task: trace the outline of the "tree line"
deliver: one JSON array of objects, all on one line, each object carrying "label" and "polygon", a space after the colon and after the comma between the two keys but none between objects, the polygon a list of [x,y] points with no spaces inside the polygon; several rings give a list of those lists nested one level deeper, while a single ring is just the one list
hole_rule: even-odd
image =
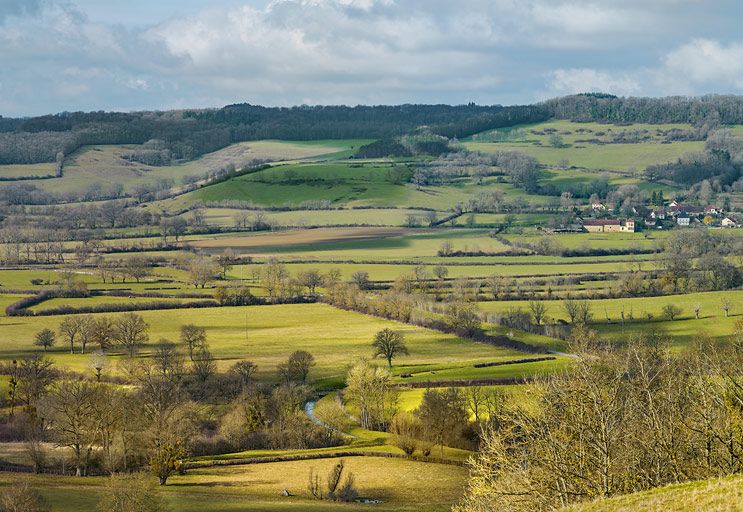
[{"label": "tree line", "polygon": [[548,100],[540,104],[549,112],[550,117],[581,122],[632,123],[686,123],[698,126],[707,125],[712,128],[723,124],[743,124],[743,97],[730,95],[709,95],[698,97],[674,96],[661,98],[637,97],[619,97],[607,94],[588,93],[568,96]]}]

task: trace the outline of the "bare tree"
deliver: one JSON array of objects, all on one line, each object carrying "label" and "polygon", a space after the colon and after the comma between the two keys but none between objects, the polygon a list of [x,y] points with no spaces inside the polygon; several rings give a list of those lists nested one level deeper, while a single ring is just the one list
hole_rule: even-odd
[{"label": "bare tree", "polygon": [[257,369],[257,365],[250,361],[239,361],[230,368],[231,373],[237,376],[241,386],[244,389],[248,388],[251,384],[255,373]]},{"label": "bare tree", "polygon": [[54,345],[56,338],[54,331],[47,329],[43,329],[36,333],[34,340],[35,345],[43,347],[43,350],[46,352],[48,348]]},{"label": "bare tree", "polygon": [[7,512],[48,512],[51,510],[48,504],[39,493],[39,492],[32,488],[25,482],[17,482],[9,486],[0,494],[0,510]]},{"label": "bare tree", "polygon": [[87,319],[85,316],[77,315],[71,315],[65,317],[59,325],[58,329],[61,335],[66,339],[70,346],[70,354],[74,353],[74,347],[75,343],[83,334],[83,333]]},{"label": "bare tree", "polygon": [[142,316],[132,312],[115,319],[112,339],[126,349],[130,357],[134,356],[140,346],[146,343],[149,339],[148,331],[149,327]]},{"label": "bare tree", "polygon": [[536,325],[540,325],[544,319],[546,312],[546,306],[543,301],[533,300],[529,302],[529,307],[531,311],[534,321]]},{"label": "bare tree", "polygon": [[308,352],[300,350],[292,353],[289,357],[286,363],[280,364],[278,368],[279,373],[287,383],[296,382],[305,383],[309,374],[310,369],[315,365],[314,357]]},{"label": "bare tree", "polygon": [[214,359],[207,345],[201,345],[194,355],[192,363],[192,369],[198,380],[204,383],[216,373],[216,365]]},{"label": "bare tree", "polygon": [[61,381],[44,400],[41,406],[44,416],[48,421],[56,443],[61,446],[69,447],[73,450],[76,472],[76,476],[85,476],[95,447],[100,440],[101,426],[101,420],[96,411],[96,406],[99,388],[86,382],[74,381]]},{"label": "bare tree", "polygon": [[227,248],[222,254],[216,257],[216,262],[219,266],[221,270],[221,276],[223,280],[225,280],[228,272],[230,271],[237,259],[235,252],[231,248]]},{"label": "bare tree", "polygon": [[187,324],[180,327],[180,340],[187,348],[190,360],[194,362],[194,354],[198,349],[206,344],[206,330],[202,327],[197,326],[193,324]]},{"label": "bare tree", "polygon": [[191,281],[196,288],[200,287],[203,289],[218,273],[217,267],[214,264],[210,259],[201,257],[202,258],[196,258],[190,262],[188,270]]},{"label": "bare tree", "polygon": [[392,366],[392,359],[399,355],[408,355],[409,353],[402,333],[398,331],[394,331],[388,328],[385,328],[376,333],[372,345],[374,349],[373,357],[382,356],[387,360],[390,369]]},{"label": "bare tree", "polygon": [[309,270],[302,272],[298,276],[298,280],[301,285],[307,288],[309,295],[315,295],[317,287],[321,286],[323,282],[322,276],[317,269],[309,269]]}]

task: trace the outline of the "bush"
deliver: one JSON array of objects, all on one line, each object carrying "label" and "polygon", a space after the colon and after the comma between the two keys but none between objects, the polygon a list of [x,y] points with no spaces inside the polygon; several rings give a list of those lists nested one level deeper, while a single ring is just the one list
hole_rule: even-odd
[{"label": "bush", "polygon": [[164,512],[170,509],[164,505],[154,485],[154,480],[143,473],[125,475],[114,475],[110,477],[98,505],[98,511],[103,512]]},{"label": "bush", "polygon": [[0,509],[4,512],[45,512],[51,509],[36,490],[31,488],[27,483],[15,483],[3,491],[0,495]]},{"label": "bush", "polygon": [[668,304],[663,307],[663,313],[666,318],[672,321],[682,313],[682,309],[674,304]]},{"label": "bush", "polygon": [[407,412],[403,412],[396,415],[391,423],[390,429],[393,444],[402,450],[408,456],[412,456],[418,447],[418,439],[421,433],[421,427],[420,422],[416,417]]}]

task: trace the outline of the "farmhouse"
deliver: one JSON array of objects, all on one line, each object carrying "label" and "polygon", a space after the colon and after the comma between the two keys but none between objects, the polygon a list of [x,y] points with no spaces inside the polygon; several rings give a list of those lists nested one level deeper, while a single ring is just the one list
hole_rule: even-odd
[{"label": "farmhouse", "polygon": [[586,231],[591,232],[635,232],[635,225],[634,220],[629,219],[625,221],[622,221],[618,219],[588,219],[583,221],[583,226]]},{"label": "farmhouse", "polygon": [[680,216],[678,217],[677,218],[677,224],[680,226],[689,226],[690,224],[690,220],[691,220],[689,216]]},{"label": "farmhouse", "polygon": [[692,206],[673,202],[670,206],[669,204],[668,212],[673,218],[684,217],[700,217],[705,214],[706,208],[699,206]]},{"label": "farmhouse", "polygon": [[650,214],[650,218],[655,219],[664,220],[666,216],[666,213],[664,208],[654,209]]},{"label": "farmhouse", "polygon": [[740,227],[740,220],[736,217],[732,216],[728,216],[721,220],[721,226],[724,227],[729,228]]}]

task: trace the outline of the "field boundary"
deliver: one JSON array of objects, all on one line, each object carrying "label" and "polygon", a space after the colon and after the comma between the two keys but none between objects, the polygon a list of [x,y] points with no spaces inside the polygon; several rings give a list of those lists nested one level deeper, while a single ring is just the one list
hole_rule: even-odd
[{"label": "field boundary", "polygon": [[219,460],[184,462],[184,466],[186,470],[223,466],[232,466],[284,462],[325,459],[349,457],[373,457],[392,458],[408,460],[415,462],[444,464],[465,467],[468,462],[451,459],[435,459],[430,457],[412,456],[401,454],[360,450],[348,450],[346,451],[291,455],[267,457],[260,457]]}]

